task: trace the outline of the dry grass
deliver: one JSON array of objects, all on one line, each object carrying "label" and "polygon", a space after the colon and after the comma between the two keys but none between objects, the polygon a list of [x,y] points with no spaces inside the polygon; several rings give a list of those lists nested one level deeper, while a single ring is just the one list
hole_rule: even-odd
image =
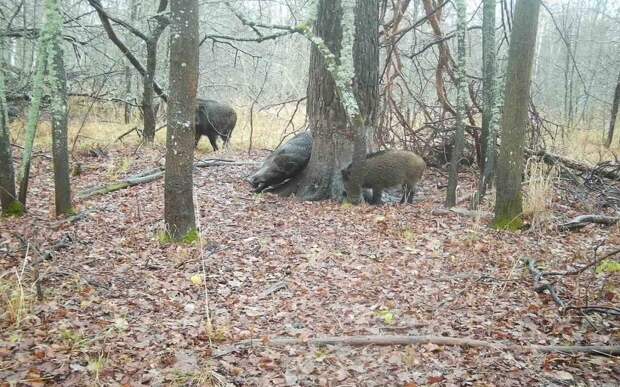
[{"label": "dry grass", "polygon": [[[69,147],[74,150],[89,149],[95,146],[107,147],[115,144],[120,136],[134,128],[140,128],[142,124],[138,117],[132,122],[128,124],[123,123],[123,110],[115,106],[92,108],[85,123],[82,118],[89,108],[79,101],[72,104],[69,128]],[[289,125],[289,120],[293,112],[292,109],[284,109],[280,112],[274,109],[254,113],[252,122],[249,116],[249,108],[237,108],[238,120],[231,139],[230,149],[235,151],[246,150],[250,147],[250,138],[252,149],[273,149],[280,143],[282,136],[303,127],[304,121],[304,113],[302,108],[297,113],[293,121],[294,126]],[[47,150],[51,149],[51,123],[47,117],[39,124],[35,145],[37,149]],[[23,144],[25,124],[23,120],[11,123],[13,143]],[[138,133],[134,131],[122,138],[123,144],[137,145],[140,141]],[[207,153],[213,151],[209,142],[204,136],[198,145],[198,152]],[[165,127],[156,133],[155,144],[160,145],[165,145],[166,133]],[[160,122],[157,127],[163,126],[164,122]]]},{"label": "dry grass", "polygon": [[554,194],[554,186],[558,178],[558,172],[556,167],[550,167],[543,163],[530,159],[526,165],[526,172],[527,180],[524,191],[524,199],[523,208],[524,216],[530,219],[533,230],[544,230],[552,221],[553,216],[552,205]]},{"label": "dry grass", "polygon": [[21,271],[16,268],[14,272],[6,272],[0,279],[0,320],[5,326],[19,328],[22,322],[28,318],[34,299],[32,292],[28,289],[24,287],[23,280],[23,272],[24,266]]},{"label": "dry grass", "polygon": [[620,142],[615,141],[609,149],[604,146],[605,138],[601,131],[595,131],[573,130],[565,134],[564,139],[558,137],[555,142],[551,142],[548,150],[572,159],[584,161],[592,165],[594,165],[602,161],[615,160],[616,155],[620,157]]}]

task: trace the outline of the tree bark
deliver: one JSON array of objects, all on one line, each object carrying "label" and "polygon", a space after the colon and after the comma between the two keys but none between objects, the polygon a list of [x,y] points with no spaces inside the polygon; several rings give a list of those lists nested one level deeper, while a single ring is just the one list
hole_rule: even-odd
[{"label": "tree bark", "polygon": [[522,203],[521,186],[524,158],[524,143],[528,117],[529,95],[540,4],[539,0],[525,0],[517,2],[510,44],[508,61],[504,111],[503,117],[500,155],[498,159],[497,182],[495,213],[495,226],[499,228],[516,229],[520,228],[522,224]]},{"label": "tree bark", "polygon": [[294,193],[304,200],[342,199],[343,185],[340,171],[351,161],[355,142],[357,145],[356,160],[364,159],[369,128],[376,123],[378,70],[378,1],[357,1],[354,9],[355,19],[354,23],[356,32],[352,47],[346,47],[346,51],[353,49],[353,59],[351,75],[354,79],[352,96],[345,91],[351,86],[337,84],[335,77],[340,82],[351,82],[343,73],[337,74],[332,65],[339,67],[337,71],[348,72],[350,64],[346,63],[342,66],[343,32],[342,27],[343,5],[352,6],[352,0],[340,0],[334,1],[321,0],[318,5],[317,18],[315,24],[315,36],[322,39],[325,47],[336,59],[335,64],[325,60],[325,53],[314,43],[311,49],[307,112],[309,127],[313,135],[313,146],[310,161],[298,179],[293,179],[289,185],[280,191],[283,195]]},{"label": "tree bark", "polygon": [[142,105],[143,113],[143,138],[148,143],[152,143],[154,140],[156,127],[156,123],[153,102],[154,92],[153,85],[157,62],[157,40],[150,39],[146,41],[146,49],[147,53],[146,60],[146,73],[143,79],[143,101]]},{"label": "tree bark", "polygon": [[27,195],[34,140],[35,139],[41,104],[43,93],[44,80],[48,54],[50,44],[55,40],[55,35],[60,33],[60,31],[54,31],[53,28],[59,28],[63,25],[49,21],[56,16],[53,9],[56,0],[46,0],[45,7],[46,20],[40,35],[37,50],[36,68],[33,83],[33,88],[31,102],[26,125],[24,146],[19,173],[19,201],[25,208]]},{"label": "tree bark", "polygon": [[[52,144],[55,196],[55,207],[56,215],[67,214],[72,212],[69,162],[68,145],[67,89],[65,68],[60,36],[59,34],[54,42],[50,46],[50,53],[48,59],[48,80],[52,97]],[[60,12],[58,16],[60,19]]]},{"label": "tree bark", "polygon": [[615,126],[617,118],[618,113],[618,109],[620,101],[620,74],[619,74],[617,83],[615,89],[612,105],[611,114],[608,132],[605,147],[609,148],[613,141]]},{"label": "tree bark", "polygon": [[492,184],[494,174],[496,154],[496,127],[498,112],[496,112],[496,58],[495,35],[495,24],[496,0],[483,0],[483,28],[482,26],[483,52],[482,56],[483,66],[483,97],[481,139],[481,157],[484,162],[480,177],[478,194],[474,201],[475,207],[483,199],[486,193],[486,189]]},{"label": "tree bark", "polygon": [[[16,198],[15,183],[15,174],[10,141],[10,134],[7,119],[7,114],[6,91],[4,79],[5,79],[4,68],[4,59],[0,54],[0,203],[3,214],[10,215],[14,214],[18,215],[22,212],[22,208]],[[3,52],[4,47],[2,38],[0,41],[0,52]]]},{"label": "tree bark", "polygon": [[171,5],[170,89],[170,102],[168,114],[167,148],[164,196],[165,206],[164,214],[167,234],[174,240],[179,240],[195,230],[196,226],[193,197],[193,190],[192,167],[194,151],[194,125],[196,106],[196,97],[198,77],[198,49],[199,45],[198,28],[198,17],[199,9],[197,0],[174,0]]},{"label": "tree bark", "polygon": [[[318,48],[314,44],[311,49],[308,91],[307,113],[309,125],[313,138],[313,145],[311,157],[294,190],[297,196],[304,200],[320,200],[342,197],[343,186],[338,171],[344,168],[351,159],[352,151],[352,133],[347,131],[347,117],[339,97],[334,79],[326,67],[326,61]],[[341,0],[319,0],[317,14],[317,19],[314,25],[314,32],[317,37],[321,38],[334,56],[340,58],[342,35],[341,21],[342,15]]]},{"label": "tree bark", "polygon": [[465,0],[456,0],[457,16],[457,30],[458,52],[457,81],[456,127],[454,136],[455,140],[455,145],[451,154],[446,202],[446,207],[452,207],[456,205],[456,189],[458,182],[458,168],[463,153],[464,141],[465,117],[467,108],[466,104],[467,86],[465,75],[466,55],[465,38],[465,34],[467,26],[466,17],[466,9]]}]

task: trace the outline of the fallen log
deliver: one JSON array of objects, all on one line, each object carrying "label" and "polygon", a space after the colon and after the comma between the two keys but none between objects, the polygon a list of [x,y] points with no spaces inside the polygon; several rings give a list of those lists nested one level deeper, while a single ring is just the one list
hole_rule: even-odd
[{"label": "fallen log", "polygon": [[[98,186],[88,188],[77,193],[77,199],[85,199],[94,196],[113,192],[130,187],[155,181],[164,176],[165,170],[164,166],[157,168],[145,171],[118,181]],[[198,167],[200,168],[216,166],[231,165],[242,165],[257,164],[253,161],[240,161],[220,159],[207,159],[194,163],[194,168]]]},{"label": "fallen log", "polygon": [[551,165],[562,164],[568,168],[589,174],[607,178],[613,180],[620,181],[620,165],[617,164],[603,163],[599,166],[592,167],[580,161],[574,160],[542,150],[536,151],[529,149],[525,149],[525,154],[529,157],[540,157],[544,163]]},{"label": "fallen log", "polygon": [[455,338],[439,336],[377,335],[367,336],[331,336],[303,339],[283,337],[244,340],[215,353],[215,356],[221,356],[239,349],[248,347],[273,345],[277,346],[294,345],[341,345],[360,346],[377,345],[381,346],[394,345],[417,345],[430,344],[450,346],[475,347],[494,349],[503,351],[551,353],[581,353],[610,356],[620,354],[620,345],[612,345],[608,346],[602,345],[586,346],[578,345],[572,346],[550,345],[529,345],[509,344],[466,338]]},{"label": "fallen log", "polygon": [[569,221],[558,226],[558,229],[562,231],[572,231],[580,229],[591,223],[600,224],[610,226],[614,225],[620,221],[620,217],[609,216],[603,215],[580,215]]}]

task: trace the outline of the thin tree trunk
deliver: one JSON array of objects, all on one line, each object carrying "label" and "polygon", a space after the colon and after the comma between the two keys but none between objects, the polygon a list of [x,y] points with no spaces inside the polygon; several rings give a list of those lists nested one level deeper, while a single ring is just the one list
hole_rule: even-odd
[{"label": "thin tree trunk", "polygon": [[50,17],[55,17],[54,13],[50,13],[50,2],[54,2],[54,0],[46,0],[46,21],[40,34],[37,51],[37,56],[35,73],[33,81],[33,86],[32,97],[26,125],[24,146],[19,173],[19,200],[25,208],[27,194],[33,147],[40,112],[41,102],[43,94],[44,78],[46,67],[48,51],[48,47],[52,40],[56,32],[51,30]]},{"label": "thin tree trunk", "polygon": [[610,147],[613,141],[615,126],[617,118],[619,105],[620,101],[620,74],[619,74],[617,83],[615,89],[612,106],[610,121],[609,126],[606,143],[606,147]]},{"label": "thin tree trunk", "polygon": [[[10,140],[10,134],[7,119],[7,114],[6,91],[4,79],[5,79],[5,73],[4,58],[0,54],[0,204],[2,209],[2,213],[8,215],[19,215],[23,212],[23,208],[20,203],[16,200],[15,181],[15,175]],[[3,52],[3,40],[0,38],[0,52]]]},{"label": "thin tree trunk", "polygon": [[446,207],[452,207],[456,205],[456,189],[458,182],[458,167],[460,163],[463,151],[464,143],[464,138],[465,118],[467,106],[466,105],[467,85],[465,77],[466,53],[465,38],[466,26],[466,9],[465,0],[456,0],[457,16],[457,30],[458,52],[457,85],[456,124],[454,147],[451,155],[446,202]]},{"label": "thin tree trunk", "polygon": [[148,143],[152,143],[154,140],[156,125],[155,114],[153,104],[154,91],[153,84],[156,68],[157,61],[156,57],[157,51],[157,40],[153,40],[149,39],[146,43],[147,51],[146,73],[143,79],[143,101],[142,105],[143,109],[143,138]]},{"label": "thin tree trunk", "polygon": [[62,47],[60,45],[60,36],[58,36],[55,42],[49,46],[51,51],[48,57],[48,80],[52,97],[52,144],[55,196],[55,207],[56,215],[69,214],[73,211],[71,201],[70,172],[69,165],[68,142],[67,89]]},{"label": "thin tree trunk", "polygon": [[496,0],[484,0],[483,5],[483,29],[482,34],[483,44],[482,62],[483,60],[483,105],[481,139],[481,156],[484,161],[483,170],[481,171],[478,194],[474,201],[474,209],[484,197],[486,193],[487,188],[492,185],[495,167],[496,151],[496,96],[496,65],[495,28]]},{"label": "thin tree trunk", "polygon": [[192,165],[194,152],[194,127],[198,73],[198,48],[199,44],[198,29],[198,17],[199,9],[197,0],[176,0],[171,3],[171,42],[170,65],[170,103],[168,111],[168,122],[165,185],[164,197],[165,205],[164,215],[168,235],[175,240],[180,240],[189,235],[196,229],[193,195]]},{"label": "thin tree trunk", "polygon": [[540,4],[539,0],[523,0],[517,2],[510,44],[509,53],[503,118],[500,154],[498,161],[495,215],[495,226],[499,228],[516,229],[522,226],[522,206],[521,185],[524,157],[524,144],[528,117],[529,95]]},{"label": "thin tree trunk", "polygon": [[127,65],[125,68],[125,97],[126,101],[124,105],[124,123],[129,124],[131,120],[131,105],[129,102],[132,93],[132,79],[131,68]]}]

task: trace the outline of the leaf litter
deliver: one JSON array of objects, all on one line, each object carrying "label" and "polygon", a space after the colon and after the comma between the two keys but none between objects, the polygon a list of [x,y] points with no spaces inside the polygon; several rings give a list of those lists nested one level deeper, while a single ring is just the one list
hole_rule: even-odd
[{"label": "leaf litter", "polygon": [[[5,310],[0,321],[0,382],[33,385],[328,385],[522,385],[532,383],[551,385],[617,385],[620,366],[617,358],[570,354],[513,353],[495,349],[440,346],[432,343],[418,346],[370,346],[300,345],[281,347],[265,345],[222,352],[243,339],[285,336],[301,338],[360,335],[436,335],[521,344],[564,345],[609,345],[619,343],[618,319],[597,314],[561,313],[548,295],[534,293],[531,277],[519,259],[531,256],[548,271],[569,270],[589,262],[596,247],[611,249],[620,244],[618,229],[593,226],[575,233],[539,232],[501,233],[488,227],[488,221],[449,213],[438,215],[432,211],[441,207],[446,193],[437,186],[444,177],[431,171],[425,177],[415,205],[345,206],[332,202],[310,203],[269,195],[254,195],[243,180],[251,171],[251,165],[219,166],[195,170],[196,213],[202,226],[203,255],[197,245],[176,245],[161,243],[158,236],[163,227],[163,180],[91,198],[76,204],[89,215],[73,223],[53,219],[51,165],[36,160],[27,217],[0,221],[0,279],[6,283],[24,268],[20,279],[30,307],[19,325],[8,320]],[[618,273],[594,273],[594,269],[576,277],[564,278],[558,288],[562,298],[574,304],[618,305]],[[105,161],[84,157],[84,174],[73,179],[75,191],[110,180]],[[110,159],[133,158],[127,176],[153,167],[161,157],[161,150],[143,149],[134,157],[126,150],[110,150]],[[68,237],[71,243],[38,263],[43,300],[34,299],[32,260]],[[558,199],[556,204],[566,218],[577,214]],[[208,295],[211,327],[206,320],[205,287]],[[259,161],[265,154],[258,152],[250,156]],[[245,153],[226,156],[246,160]]]}]

